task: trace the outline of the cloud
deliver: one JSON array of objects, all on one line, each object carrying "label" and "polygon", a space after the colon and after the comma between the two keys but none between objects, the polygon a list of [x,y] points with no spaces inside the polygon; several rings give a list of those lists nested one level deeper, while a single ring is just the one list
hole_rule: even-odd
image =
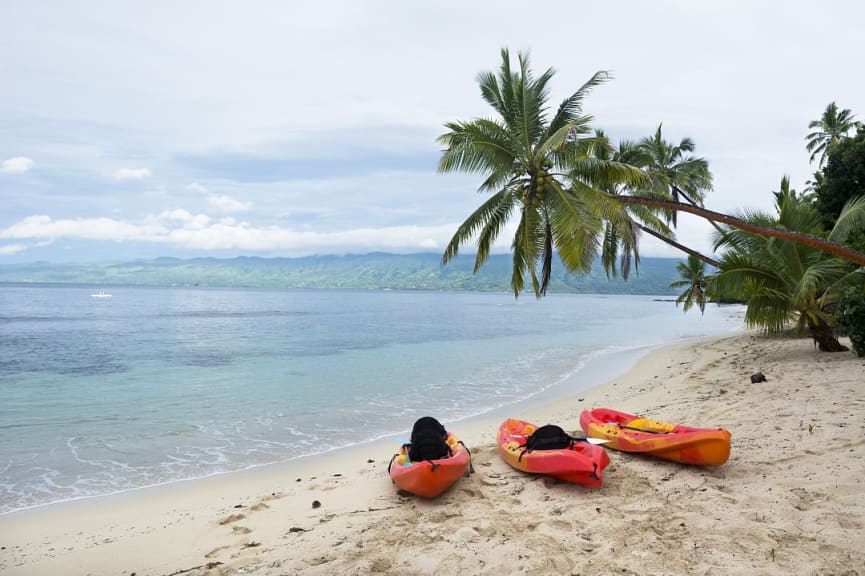
[{"label": "cloud", "polygon": [[0,172],[10,174],[24,174],[31,170],[35,163],[32,159],[20,156],[16,157],[10,158],[0,163]]},{"label": "cloud", "polygon": [[251,209],[252,203],[242,202],[234,199],[226,195],[210,194],[208,197],[208,203],[214,208],[222,212],[229,213],[247,211]]},{"label": "cloud", "polygon": [[197,182],[193,182],[185,186],[185,189],[189,191],[202,194],[207,193],[207,188]]},{"label": "cloud", "polygon": [[184,209],[175,209],[173,210],[165,211],[159,214],[156,219],[158,222],[173,221],[181,223],[184,227],[195,230],[206,228],[210,222],[210,217],[202,214],[195,215]]},{"label": "cloud", "polygon": [[179,248],[206,251],[236,251],[297,256],[318,253],[373,251],[425,251],[444,248],[457,226],[453,223],[431,226],[394,226],[379,228],[359,228],[326,232],[299,230],[277,226],[258,227],[230,217],[214,221],[205,214],[195,214],[183,209],[174,209],[150,216],[136,222],[105,218],[54,219],[46,215],[29,216],[0,231],[0,239],[50,241],[60,239],[96,240],[122,242],[132,241],[165,244]]},{"label": "cloud", "polygon": [[149,177],[152,175],[150,170],[146,168],[123,168],[116,171],[114,175],[115,180],[121,181],[130,180],[141,180]]},{"label": "cloud", "polygon": [[93,240],[113,240],[117,241],[132,240],[145,240],[157,238],[165,232],[157,223],[149,224],[133,224],[109,218],[54,219],[46,215],[34,215],[25,218],[7,228],[0,231],[0,239],[15,239],[54,240],[60,238],[75,238]]},{"label": "cloud", "polygon": [[23,251],[27,249],[27,245],[21,244],[9,244],[7,245],[0,245],[0,255],[9,255],[18,253]]}]

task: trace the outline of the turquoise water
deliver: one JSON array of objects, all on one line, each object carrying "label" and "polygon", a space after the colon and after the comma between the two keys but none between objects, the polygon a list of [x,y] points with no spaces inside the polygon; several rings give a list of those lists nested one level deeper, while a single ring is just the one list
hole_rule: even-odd
[{"label": "turquoise water", "polygon": [[552,295],[539,301],[529,297],[516,301],[510,294],[313,290],[262,290],[114,287],[111,298],[92,298],[95,287],[0,285],[0,512],[249,468],[404,433],[419,416],[431,414],[448,423],[506,408],[517,414],[521,404],[576,392],[598,383],[597,379],[624,369],[635,354],[661,343],[733,332],[742,326],[742,308],[708,307],[705,315],[682,313],[672,302],[637,296]]}]

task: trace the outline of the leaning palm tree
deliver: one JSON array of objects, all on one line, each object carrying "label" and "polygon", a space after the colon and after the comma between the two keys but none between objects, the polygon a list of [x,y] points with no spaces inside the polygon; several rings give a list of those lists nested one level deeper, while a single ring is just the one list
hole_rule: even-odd
[{"label": "leaning palm tree", "polygon": [[820,119],[809,123],[809,129],[817,129],[806,136],[807,143],[806,148],[811,153],[810,162],[814,161],[815,157],[820,156],[818,167],[823,167],[830,148],[847,136],[851,129],[858,129],[863,125],[859,122],[854,120],[854,116],[850,109],[844,109],[839,112],[835,102],[831,102],[827,107]]},{"label": "leaning palm tree", "polygon": [[[768,237],[779,238],[817,248],[865,266],[865,254],[816,235],[758,224],[666,196],[636,193],[652,180],[645,171],[621,161],[606,159],[598,152],[609,143],[591,134],[591,116],[582,113],[582,102],[588,93],[611,76],[602,70],[561,103],[556,113],[549,118],[547,85],[555,73],[550,68],[537,78],[531,73],[527,56],[519,54],[519,70],[512,71],[509,52],[504,48],[499,73],[485,72],[478,76],[482,96],[495,110],[495,117],[446,124],[448,131],[437,139],[445,147],[439,162],[440,173],[460,171],[485,175],[479,191],[491,196],[460,225],[441,256],[443,265],[458,256],[461,245],[476,242],[475,273],[486,262],[495,241],[513,219],[517,224],[511,244],[513,257],[512,288],[517,297],[524,287],[526,275],[530,275],[534,293],[539,297],[547,292],[555,251],[568,271],[588,271],[597,253],[605,226],[611,224],[621,231],[633,220],[628,213],[656,214],[660,211],[688,212],[709,220]],[[615,187],[627,183],[630,194]]]},{"label": "leaning palm tree", "polygon": [[[639,147],[647,161],[643,167],[651,175],[654,185],[668,197],[677,202],[683,199],[694,206],[702,206],[706,192],[712,191],[712,176],[706,160],[689,154],[694,151],[695,145],[690,138],[683,138],[678,145],[665,141],[662,136],[662,125],[659,125],[654,135],[640,140]],[[676,212],[671,212],[671,221],[676,224]]]},{"label": "leaning palm tree", "polygon": [[705,264],[702,260],[690,254],[687,261],[678,263],[677,268],[681,279],[670,284],[670,288],[686,288],[684,292],[677,297],[676,302],[677,306],[683,303],[683,311],[687,312],[696,304],[703,314],[708,299],[707,294],[707,282],[705,270]]},{"label": "leaning palm tree", "polygon": [[[641,217],[651,221],[654,227],[662,228],[665,233],[670,234],[669,228],[654,213],[651,209],[636,207],[637,209],[624,214],[621,218],[604,222],[603,237],[601,244],[601,262],[608,277],[616,278],[620,272],[623,279],[627,282],[632,266],[637,271],[639,264],[639,241],[641,230],[645,225],[641,223]],[[596,130],[595,135],[604,144],[595,148],[594,153],[595,157],[602,160],[610,160],[638,167],[642,162],[640,150],[629,141],[621,141],[616,148],[602,130]],[[609,195],[616,196],[626,188],[622,182],[611,181],[601,186],[601,191]]]},{"label": "leaning palm tree", "polygon": [[[788,229],[774,225],[750,220],[748,218],[725,214],[689,204],[667,200],[643,197],[634,194],[616,196],[615,200],[626,206],[634,205],[666,210],[672,210],[694,214],[711,222],[726,224],[733,228],[768,238],[774,238],[818,249],[827,253],[835,255],[861,266],[865,266],[865,254],[838,242],[844,237],[832,234],[828,239],[815,234]],[[851,210],[858,213],[865,212],[865,204],[851,206]]]},{"label": "leaning palm tree", "polygon": [[588,271],[598,250],[604,222],[624,222],[626,215],[622,206],[610,202],[600,188],[622,181],[638,183],[646,176],[634,166],[601,157],[595,150],[608,144],[591,133],[592,116],[583,114],[582,103],[587,94],[611,76],[605,71],[598,71],[578,90],[563,101],[553,115],[549,117],[547,85],[555,72],[550,68],[537,77],[530,72],[528,55],[518,54],[519,70],[512,70],[509,51],[503,48],[501,66],[497,74],[486,72],[478,76],[482,97],[495,111],[497,117],[446,123],[448,131],[437,139],[445,148],[439,161],[439,171],[444,173],[458,171],[480,173],[486,176],[479,191],[492,194],[456,231],[441,258],[444,265],[457,256],[461,245],[474,241],[477,245],[475,272],[486,262],[495,241],[512,219],[517,221],[511,245],[513,256],[512,288],[516,297],[523,290],[526,275],[530,276],[535,296],[545,295],[551,276],[554,252],[569,271]]},{"label": "leaning palm tree", "polygon": [[[639,242],[642,233],[646,233],[677,249],[714,266],[719,266],[717,261],[678,242],[673,231],[670,227],[667,215],[658,210],[635,205],[626,205],[624,214],[615,220],[605,222],[604,233],[601,250],[601,261],[608,276],[616,277],[620,272],[624,280],[628,280],[632,264],[637,271],[639,262]],[[620,141],[617,148],[611,144],[602,130],[596,130],[596,136],[604,140],[608,145],[595,148],[595,154],[599,159],[612,160],[640,168],[648,173],[649,180],[636,187],[626,182],[612,182],[600,187],[602,191],[611,196],[617,197],[627,192],[639,197],[666,199],[670,194],[669,186],[659,185],[660,179],[652,176],[652,158],[643,145],[626,140]]]},{"label": "leaning palm tree", "polygon": [[[729,228],[716,238],[716,248],[727,250],[721,261],[720,271],[710,278],[713,288],[723,295],[741,298],[747,302],[745,321],[749,326],[762,328],[769,333],[778,333],[793,322],[799,332],[808,331],[821,351],[846,351],[835,336],[832,312],[845,288],[865,283],[865,268],[856,268],[847,260],[831,256],[824,251],[774,238],[768,238]],[[821,232],[820,218],[811,204],[794,194],[777,196],[777,216],[758,213],[743,215],[744,219],[762,225],[775,226],[817,234]],[[862,210],[865,205],[865,197],[847,205],[830,237],[842,235],[865,220]]]}]

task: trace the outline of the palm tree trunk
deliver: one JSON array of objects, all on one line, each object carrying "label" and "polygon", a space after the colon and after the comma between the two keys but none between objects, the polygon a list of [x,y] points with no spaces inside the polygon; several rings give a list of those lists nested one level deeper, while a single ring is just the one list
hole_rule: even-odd
[{"label": "palm tree trunk", "polygon": [[[687,194],[675,185],[672,185],[673,191],[682,196],[685,200],[693,206],[699,206],[699,204],[695,201]],[[724,230],[714,221],[710,221],[713,227],[719,232],[723,234]]]},{"label": "palm tree trunk", "polygon": [[840,343],[834,333],[833,328],[824,322],[815,322],[809,318],[807,324],[812,337],[819,350],[825,352],[842,352],[850,350]]},{"label": "palm tree trunk", "polygon": [[708,264],[717,268],[720,268],[720,262],[719,262],[692,249],[686,246],[681,244],[676,241],[661,234],[642,224],[636,224],[641,230],[666,243],[676,248],[681,251],[693,256]]},{"label": "palm tree trunk", "polygon": [[813,235],[787,230],[756,225],[732,216],[683,203],[630,196],[610,196],[613,199],[629,205],[640,205],[655,208],[687,212],[701,217],[711,222],[720,222],[742,230],[766,237],[773,237],[816,248],[837,256],[844,258],[861,266],[865,266],[865,254],[844,246]]}]

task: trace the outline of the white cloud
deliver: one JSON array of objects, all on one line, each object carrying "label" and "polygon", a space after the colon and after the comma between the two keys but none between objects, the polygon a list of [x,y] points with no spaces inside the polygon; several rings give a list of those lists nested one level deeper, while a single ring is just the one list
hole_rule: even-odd
[{"label": "white cloud", "polygon": [[0,163],[0,172],[10,174],[24,174],[31,170],[35,163],[32,159],[20,156],[16,157],[10,158]]},{"label": "white cloud", "polygon": [[222,212],[229,213],[247,211],[251,209],[252,205],[251,203],[238,201],[226,195],[214,194],[210,194],[208,197],[208,203],[214,208]]},{"label": "white cloud", "polygon": [[[69,239],[160,244],[180,249],[207,251],[228,251],[270,255],[300,256],[319,253],[359,253],[375,251],[406,252],[435,252],[443,250],[458,227],[458,222],[433,225],[411,225],[355,228],[329,231],[300,230],[281,226],[260,226],[231,217],[215,220],[205,214],[195,214],[180,207],[147,216],[138,221],[127,221],[111,218],[54,219],[46,215],[29,216],[0,231],[0,239],[37,241],[44,245],[59,239]],[[680,220],[679,240],[707,254],[711,254],[711,247],[706,240],[705,223],[686,216]],[[642,256],[681,257],[680,252],[646,235],[641,242]],[[508,252],[517,224],[513,220],[505,226],[493,247],[493,252]],[[13,254],[25,250],[27,246],[15,243],[15,248],[0,248],[0,254]],[[461,246],[461,251],[468,254],[475,251],[474,240]]]},{"label": "white cloud", "polygon": [[201,214],[195,215],[184,209],[175,209],[162,212],[157,217],[157,221],[161,222],[166,220],[180,222],[185,228],[192,229],[202,229],[207,227],[211,219],[206,215]]},{"label": "white cloud", "polygon": [[117,241],[132,240],[151,240],[158,237],[165,232],[156,224],[146,224],[137,225],[109,218],[54,219],[46,215],[34,215],[25,218],[9,227],[0,231],[0,238],[7,239],[13,239],[54,240],[60,238],[75,238],[93,240],[113,240]]},{"label": "white cloud", "polygon": [[60,239],[103,240],[121,242],[132,241],[167,244],[179,248],[212,251],[236,250],[253,253],[300,255],[328,252],[350,252],[382,250],[404,252],[442,249],[457,227],[454,223],[432,226],[396,226],[380,228],[361,228],[328,232],[301,231],[277,226],[256,227],[247,222],[226,218],[213,222],[207,215],[191,213],[183,209],[176,209],[149,216],[137,223],[107,218],[54,219],[46,215],[36,215],[25,218],[0,231],[0,239],[33,240],[48,241]]},{"label": "white cloud", "polygon": [[185,189],[189,191],[202,194],[207,193],[207,188],[197,182],[193,182],[185,186]]},{"label": "white cloud", "polygon": [[0,245],[0,255],[9,255],[18,253],[23,251],[27,249],[27,246],[23,244],[9,244],[7,245]]},{"label": "white cloud", "polygon": [[149,177],[152,175],[150,170],[146,168],[123,168],[116,171],[114,175],[115,180],[121,181],[130,180],[141,180]]}]

